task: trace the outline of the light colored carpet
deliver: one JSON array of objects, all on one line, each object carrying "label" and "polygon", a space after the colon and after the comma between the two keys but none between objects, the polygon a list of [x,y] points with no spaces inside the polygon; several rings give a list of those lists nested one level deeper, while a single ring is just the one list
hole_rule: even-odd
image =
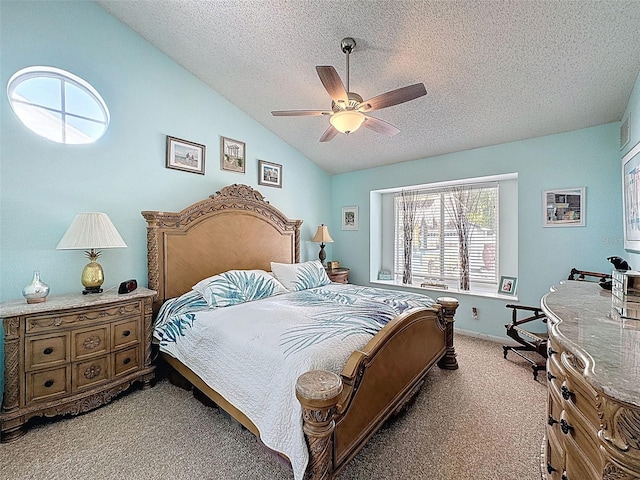
[{"label": "light colored carpet", "polygon": [[[542,371],[537,382],[533,380],[530,366],[516,356],[503,359],[501,344],[457,335],[456,346],[460,368],[454,371],[431,370],[414,406],[382,429],[339,475],[339,480],[390,479],[467,480],[540,480],[540,451],[545,425],[546,377]],[[9,480],[162,479],[240,479],[273,480],[294,478],[289,468],[266,450],[249,432],[240,428],[219,410],[203,406],[190,392],[177,388],[164,379],[149,391],[136,390],[95,411],[34,427],[23,437],[12,443],[0,444],[0,478]]]}]

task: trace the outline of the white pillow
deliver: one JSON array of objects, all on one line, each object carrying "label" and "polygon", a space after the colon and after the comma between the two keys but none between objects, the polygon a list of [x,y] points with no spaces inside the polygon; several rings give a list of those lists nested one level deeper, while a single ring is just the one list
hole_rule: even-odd
[{"label": "white pillow", "polygon": [[264,270],[231,270],[224,273],[207,278],[201,281],[191,288],[201,294],[210,307],[223,307],[242,303],[288,292],[287,289],[275,278]]},{"label": "white pillow", "polygon": [[290,291],[297,291],[326,285],[332,283],[327,275],[325,269],[319,260],[315,260],[302,263],[293,264],[277,263],[271,262],[271,269],[276,278]]}]

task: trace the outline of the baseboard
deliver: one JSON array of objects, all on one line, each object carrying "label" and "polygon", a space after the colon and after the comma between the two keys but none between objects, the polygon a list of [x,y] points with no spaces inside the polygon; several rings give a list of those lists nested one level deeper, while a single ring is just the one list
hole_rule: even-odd
[{"label": "baseboard", "polygon": [[454,328],[454,332],[457,334],[463,335],[490,341],[502,344],[509,340],[507,338],[495,336],[484,333],[477,332]]}]

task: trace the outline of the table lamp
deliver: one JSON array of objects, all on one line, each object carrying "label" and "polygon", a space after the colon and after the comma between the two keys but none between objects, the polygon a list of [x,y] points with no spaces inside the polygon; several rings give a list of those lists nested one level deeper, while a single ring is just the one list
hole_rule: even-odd
[{"label": "table lamp", "polygon": [[334,241],[331,237],[328,230],[328,226],[321,224],[318,228],[316,234],[310,241],[320,244],[319,258],[324,267],[326,257],[326,253],[324,249],[326,243],[331,243]]},{"label": "table lamp", "polygon": [[84,268],[82,272],[81,281],[84,287],[82,294],[99,293],[103,291],[101,287],[104,281],[104,273],[101,265],[96,261],[100,254],[96,249],[103,248],[113,248],[128,247],[107,215],[95,212],[96,213],[81,213],[77,214],[56,248],[61,249],[84,249],[87,257],[90,261]]}]

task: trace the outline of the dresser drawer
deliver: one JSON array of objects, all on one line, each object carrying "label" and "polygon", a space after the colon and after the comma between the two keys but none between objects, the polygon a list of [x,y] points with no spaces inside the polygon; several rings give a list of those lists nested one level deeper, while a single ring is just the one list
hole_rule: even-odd
[{"label": "dresser drawer", "polygon": [[110,376],[110,359],[108,355],[95,358],[86,361],[74,363],[73,366],[72,387],[74,391],[81,390],[81,389],[91,387],[101,382],[109,380]]},{"label": "dresser drawer", "polygon": [[134,315],[141,315],[141,305],[139,301],[114,305],[97,306],[91,309],[83,308],[64,311],[53,314],[43,314],[26,316],[26,329],[27,333],[55,330],[68,326],[79,327],[101,320],[108,322],[116,321]]},{"label": "dresser drawer", "polygon": [[[563,411],[560,417],[561,424],[559,425],[566,450],[569,448],[569,444],[574,446],[581,456],[589,459],[591,467],[595,465],[601,466],[600,456],[601,457],[597,432],[580,412],[573,407],[569,407]],[[574,476],[573,478],[583,478]]]},{"label": "dresser drawer", "polygon": [[547,435],[546,455],[546,465],[543,466],[548,475],[546,478],[550,480],[560,480],[565,467],[565,456],[562,447],[562,442],[558,440],[554,434]]},{"label": "dresser drawer", "polygon": [[46,368],[64,364],[70,361],[70,345],[68,333],[54,335],[30,337],[26,337],[25,366],[27,371],[39,368]]},{"label": "dresser drawer", "polygon": [[27,374],[26,403],[52,399],[56,397],[65,395],[71,392],[71,365],[66,365],[57,368],[41,371],[32,372]]},{"label": "dresser drawer", "polygon": [[128,321],[115,324],[112,325],[112,345],[114,350],[128,345],[139,343],[140,339],[138,327],[139,323],[138,319],[134,319]]},{"label": "dresser drawer", "polygon": [[602,468],[596,468],[592,462],[594,459],[587,456],[582,448],[571,439],[565,440],[566,458],[565,460],[566,464],[565,468],[566,474],[566,478],[569,480],[599,480],[604,477],[601,474]]},{"label": "dresser drawer", "polygon": [[598,409],[596,403],[596,392],[588,386],[582,377],[574,377],[572,376],[565,379],[561,386],[561,393],[566,403],[572,406],[584,416],[596,431],[599,430],[601,421],[598,414]]},{"label": "dresser drawer", "polygon": [[139,368],[140,364],[139,359],[139,350],[138,345],[134,347],[121,351],[112,354],[113,362],[113,371],[114,377],[124,375]]},{"label": "dresser drawer", "polygon": [[107,354],[110,350],[109,346],[110,332],[109,324],[81,330],[74,330],[72,333],[72,357],[73,361],[82,360],[89,357]]}]

